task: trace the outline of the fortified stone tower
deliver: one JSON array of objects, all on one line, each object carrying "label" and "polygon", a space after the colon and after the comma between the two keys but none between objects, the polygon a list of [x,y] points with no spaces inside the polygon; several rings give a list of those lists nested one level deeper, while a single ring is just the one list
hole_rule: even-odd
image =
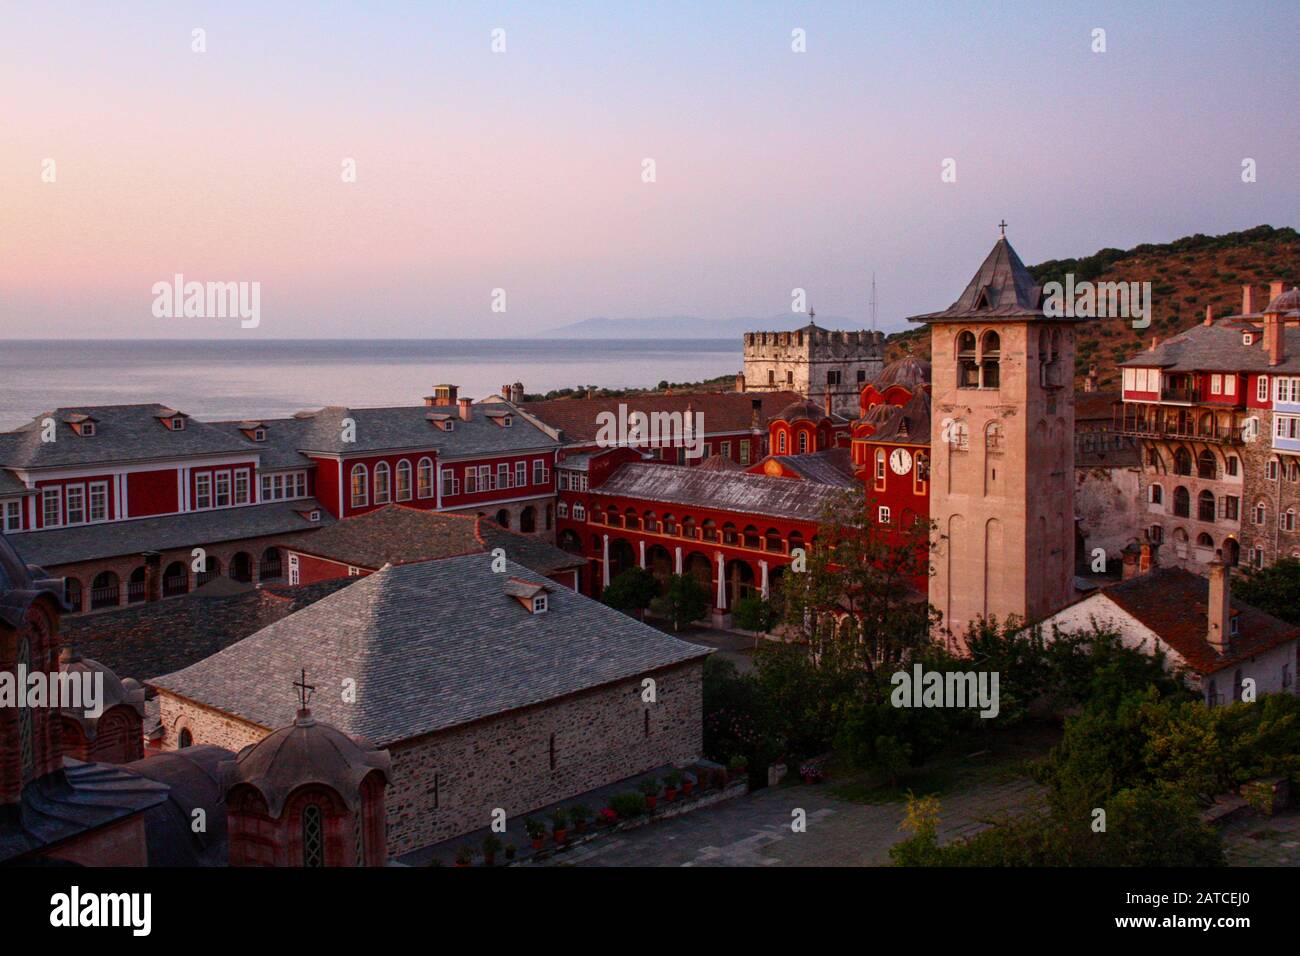
[{"label": "fortified stone tower", "polygon": [[931,326],[932,382],[931,436],[933,461],[930,507],[938,545],[929,601],[944,614],[943,627],[958,638],[980,617],[1040,619],[1067,604],[1073,597],[1074,539],[1073,471],[1075,318],[1049,318],[1043,314],[1041,291],[1003,234],[958,300],[945,311],[912,317]]},{"label": "fortified stone tower", "polygon": [[785,332],[745,332],[743,389],[750,391],[795,391],[824,409],[830,396],[832,411],[854,419],[858,413],[858,398],[862,388],[880,372],[883,366],[883,333],[863,331],[850,332],[825,330],[814,324],[815,313],[809,312],[809,324],[797,330]]}]

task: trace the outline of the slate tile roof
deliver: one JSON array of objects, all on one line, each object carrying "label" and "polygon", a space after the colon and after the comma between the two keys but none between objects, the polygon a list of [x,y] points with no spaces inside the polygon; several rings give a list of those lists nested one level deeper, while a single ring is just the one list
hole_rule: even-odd
[{"label": "slate tile roof", "polygon": [[753,426],[753,400],[760,401],[759,427],[764,430],[768,422],[782,409],[802,400],[802,396],[794,391],[756,392],[722,392],[640,395],[622,398],[604,397],[585,399],[555,400],[524,403],[519,407],[552,427],[561,429],[566,442],[594,442],[601,427],[597,417],[602,411],[618,415],[620,404],[626,405],[628,412],[641,411],[649,414],[659,412],[684,413],[689,403],[702,416],[705,435],[750,430]]},{"label": "slate tile roof", "polygon": [[677,505],[818,522],[825,518],[827,508],[839,502],[845,491],[840,487],[788,478],[732,472],[709,471],[696,467],[661,464],[626,463],[620,466],[597,488],[591,490],[592,495],[626,497]]},{"label": "slate tile roof", "polygon": [[1172,371],[1219,370],[1241,372],[1293,373],[1300,372],[1300,328],[1284,328],[1285,358],[1278,366],[1269,366],[1269,352],[1264,348],[1262,334],[1257,334],[1253,345],[1245,346],[1241,329],[1228,318],[1207,326],[1202,323],[1185,330],[1157,344],[1155,350],[1147,349],[1120,363],[1119,367],[1157,367]]},{"label": "slate tile roof", "polygon": [[979,320],[983,321],[1036,319],[1044,321],[1076,321],[1072,319],[1050,319],[1044,315],[1041,306],[1042,291],[1006,238],[1002,235],[957,300],[945,310],[909,317],[909,321],[940,322]]},{"label": "slate tile roof", "polygon": [[508,558],[542,574],[585,565],[585,558],[568,553],[541,539],[504,529],[491,521],[468,515],[440,513],[397,504],[392,504],[371,512],[339,521],[329,527],[284,541],[285,548],[374,571],[386,564],[406,564],[504,548]]},{"label": "slate tile roof", "polygon": [[[523,416],[514,416],[510,427],[495,424],[486,413],[500,409],[500,403],[494,403],[489,407],[481,404],[471,406],[471,420],[461,420],[455,407],[402,406],[398,407],[352,408],[336,405],[295,415],[304,424],[299,446],[303,451],[345,455],[392,450],[436,449],[443,460],[464,456],[555,448],[559,443]],[[449,433],[440,429],[429,420],[430,413],[447,413],[454,419],[454,428]],[[343,421],[349,418],[355,422],[355,442],[343,442]]]},{"label": "slate tile roof", "polygon": [[1201,674],[1210,674],[1233,666],[1243,660],[1300,637],[1300,629],[1235,598],[1230,599],[1237,617],[1239,634],[1231,639],[1227,654],[1220,654],[1207,640],[1209,583],[1206,578],[1180,568],[1162,567],[1104,589],[1101,594],[1154,632]]},{"label": "slate tile roof", "polygon": [[854,475],[850,449],[839,447],[803,454],[781,456],[776,460],[808,481],[840,488],[858,488],[862,486]]},{"label": "slate tile roof", "polygon": [[[37,415],[31,422],[11,432],[0,433],[0,466],[28,469],[74,465],[100,464],[205,455],[227,455],[245,452],[258,446],[214,426],[188,417],[182,430],[172,431],[158,418],[169,410],[165,405],[150,404],[63,407]],[[68,423],[74,416],[92,414],[97,423],[94,436],[80,438]],[[55,441],[42,442],[43,420],[48,417],[55,421]]]},{"label": "slate tile roof", "polygon": [[142,681],[191,666],[298,610],[351,584],[357,579],[342,578],[308,585],[268,585],[234,594],[207,596],[204,589],[182,596],[133,605],[89,615],[65,617],[61,623],[62,644],[85,657],[92,658],[122,678],[132,677]]},{"label": "slate tile roof", "polygon": [[36,494],[36,490],[28,488],[25,483],[9,471],[0,466],[0,498],[15,495],[25,495]]},{"label": "slate tile roof", "polygon": [[[96,560],[147,551],[201,546],[248,538],[292,533],[330,524],[336,520],[312,498],[212,510],[16,533],[6,536],[25,561],[49,568],[66,563]],[[319,522],[309,522],[300,512],[319,510]]]},{"label": "slate tile roof", "polygon": [[299,451],[304,436],[312,424],[310,420],[285,418],[264,420],[256,423],[265,429],[266,439],[261,442],[255,442],[245,436],[241,427],[251,423],[235,421],[219,421],[210,423],[213,427],[244,443],[259,456],[259,473],[298,469],[315,468],[315,463]]},{"label": "slate tile roof", "polygon": [[292,722],[297,704],[293,683],[305,668],[308,681],[322,688],[338,688],[347,677],[356,681],[356,702],[347,704],[338,693],[318,693],[311,702],[314,716],[348,734],[363,736],[380,747],[704,657],[712,651],[679,640],[566,588],[555,588],[549,596],[549,611],[533,614],[504,591],[510,577],[532,578],[530,570],[508,561],[505,574],[494,573],[488,555],[471,555],[383,569],[190,667],[149,682],[158,688],[271,729]]}]

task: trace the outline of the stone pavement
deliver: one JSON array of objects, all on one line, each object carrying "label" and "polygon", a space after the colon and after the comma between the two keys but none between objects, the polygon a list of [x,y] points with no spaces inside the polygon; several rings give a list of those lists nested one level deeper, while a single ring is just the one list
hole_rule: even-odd
[{"label": "stone pavement", "polygon": [[[631,866],[889,866],[888,848],[906,836],[898,827],[905,814],[905,803],[865,805],[837,799],[825,785],[794,785],[765,789],[718,806],[600,840],[548,861],[544,865]],[[942,798],[941,842],[979,832],[990,817],[1032,801],[1040,789],[1030,781],[1021,779],[1008,783],[980,785]],[[792,809],[801,808],[807,813],[807,832],[791,832]]]},{"label": "stone pavement", "polygon": [[1229,866],[1300,866],[1300,809],[1292,809],[1268,818],[1248,814],[1226,825],[1222,831],[1225,853]]}]

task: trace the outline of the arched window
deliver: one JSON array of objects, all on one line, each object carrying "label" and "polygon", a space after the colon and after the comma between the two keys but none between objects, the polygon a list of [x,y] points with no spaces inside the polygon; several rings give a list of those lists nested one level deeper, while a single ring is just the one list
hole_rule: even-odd
[{"label": "arched window", "polygon": [[1192,461],[1190,453],[1184,448],[1178,448],[1175,453],[1174,458],[1174,473],[1177,475],[1190,476],[1192,473]]},{"label": "arched window", "polygon": [[304,806],[302,813],[302,831],[303,867],[323,867],[325,854],[321,807],[317,804],[310,803]]},{"label": "arched window", "polygon": [[1214,453],[1207,449],[1201,452],[1197,457],[1197,474],[1199,478],[1206,479],[1215,479],[1217,476],[1217,466]]},{"label": "arched window", "polygon": [[798,449],[800,454],[805,454],[808,450],[808,433],[804,430],[800,430],[798,436]]},{"label": "arched window", "polygon": [[1204,490],[1198,496],[1198,520],[1208,522],[1213,522],[1216,517],[1216,500],[1212,491]]},{"label": "arched window", "polygon": [[1163,487],[1159,484],[1152,484],[1149,488],[1149,502],[1154,505],[1163,505]]},{"label": "arched window", "polygon": [[389,503],[391,494],[390,483],[390,468],[386,462],[378,462],[374,470],[374,501],[376,505]]},{"label": "arched window", "polygon": [[1257,525],[1264,525],[1266,522],[1266,504],[1260,500],[1254,507],[1253,511],[1254,523]]},{"label": "arched window", "polygon": [[1174,490],[1174,515],[1181,517],[1190,517],[1190,493],[1186,487],[1180,486]]},{"label": "arched window", "polygon": [[557,504],[557,514],[560,519],[567,519],[568,515],[568,505],[562,501]]},{"label": "arched window", "polygon": [[182,728],[179,733],[178,738],[178,749],[185,749],[193,746],[193,737],[191,731],[187,728]]},{"label": "arched window", "polygon": [[586,518],[586,514],[585,507],[580,503],[575,503],[573,507],[573,518],[577,521],[584,521]]},{"label": "arched window", "polygon": [[1214,542],[1212,537],[1207,533],[1202,532],[1197,538],[1197,547],[1203,549],[1210,550],[1214,550]]},{"label": "arched window", "polygon": [[663,533],[669,535],[677,535],[677,530],[676,517],[671,513],[667,513],[662,518]]},{"label": "arched window", "polygon": [[1287,511],[1279,515],[1279,524],[1280,530],[1290,532],[1296,530],[1296,508],[1288,508]]},{"label": "arched window", "polygon": [[976,339],[974,333],[968,330],[960,332],[957,339],[958,388],[977,388],[979,384],[979,369],[976,353]]},{"label": "arched window", "polygon": [[411,482],[412,472],[411,463],[404,459],[398,463],[396,471],[396,501],[410,501],[412,495]]},{"label": "arched window", "polygon": [[994,421],[986,425],[985,434],[985,439],[986,451],[992,453],[1001,453],[1003,450],[1003,427],[1000,422]]},{"label": "arched window", "polygon": [[914,480],[914,493],[918,495],[925,495],[928,482],[928,457],[923,453],[918,453],[915,457]]},{"label": "arched window", "polygon": [[874,480],[877,487],[882,487],[885,483],[887,478],[886,469],[886,452],[882,449],[878,449],[875,453]]},{"label": "arched window", "polygon": [[365,465],[358,463],[351,470],[351,504],[352,508],[366,507],[369,502],[368,473]]},{"label": "arched window", "polygon": [[536,511],[534,507],[530,505],[523,509],[520,516],[520,525],[519,530],[524,533],[533,533],[536,529]]},{"label": "arched window", "polygon": [[510,515],[508,509],[501,509],[496,513],[494,520],[500,527],[508,529],[510,526]]},{"label": "arched window", "polygon": [[984,334],[982,342],[981,357],[981,369],[982,375],[981,384],[983,388],[994,389],[998,388],[1000,383],[1000,337],[997,332],[990,330]]},{"label": "arched window", "polygon": [[433,482],[434,478],[433,462],[428,457],[420,459],[418,464],[417,485],[417,494],[419,498],[428,498],[433,496],[434,492]]},{"label": "arched window", "polygon": [[778,453],[783,454],[787,451],[786,437],[786,433],[783,431],[778,433]]}]

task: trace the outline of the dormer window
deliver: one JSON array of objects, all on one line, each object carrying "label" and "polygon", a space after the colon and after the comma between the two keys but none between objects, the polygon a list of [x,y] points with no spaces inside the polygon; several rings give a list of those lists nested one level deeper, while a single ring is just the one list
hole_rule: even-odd
[{"label": "dormer window", "polygon": [[87,421],[80,426],[79,434],[83,437],[93,437],[95,434],[95,425],[93,422]]},{"label": "dormer window", "polygon": [[169,420],[169,427],[174,431],[179,431],[184,429],[185,425],[185,419],[182,417],[174,417]]},{"label": "dormer window", "polygon": [[548,600],[545,594],[535,596],[532,600],[532,613],[536,614],[545,613],[548,608]]},{"label": "dormer window", "polygon": [[1245,332],[1243,335],[1243,343],[1245,346],[1249,346],[1253,345],[1254,339],[1253,333],[1249,332]]},{"label": "dormer window", "polygon": [[252,434],[252,440],[256,442],[264,442],[266,439],[266,433],[265,429],[255,429]]}]

